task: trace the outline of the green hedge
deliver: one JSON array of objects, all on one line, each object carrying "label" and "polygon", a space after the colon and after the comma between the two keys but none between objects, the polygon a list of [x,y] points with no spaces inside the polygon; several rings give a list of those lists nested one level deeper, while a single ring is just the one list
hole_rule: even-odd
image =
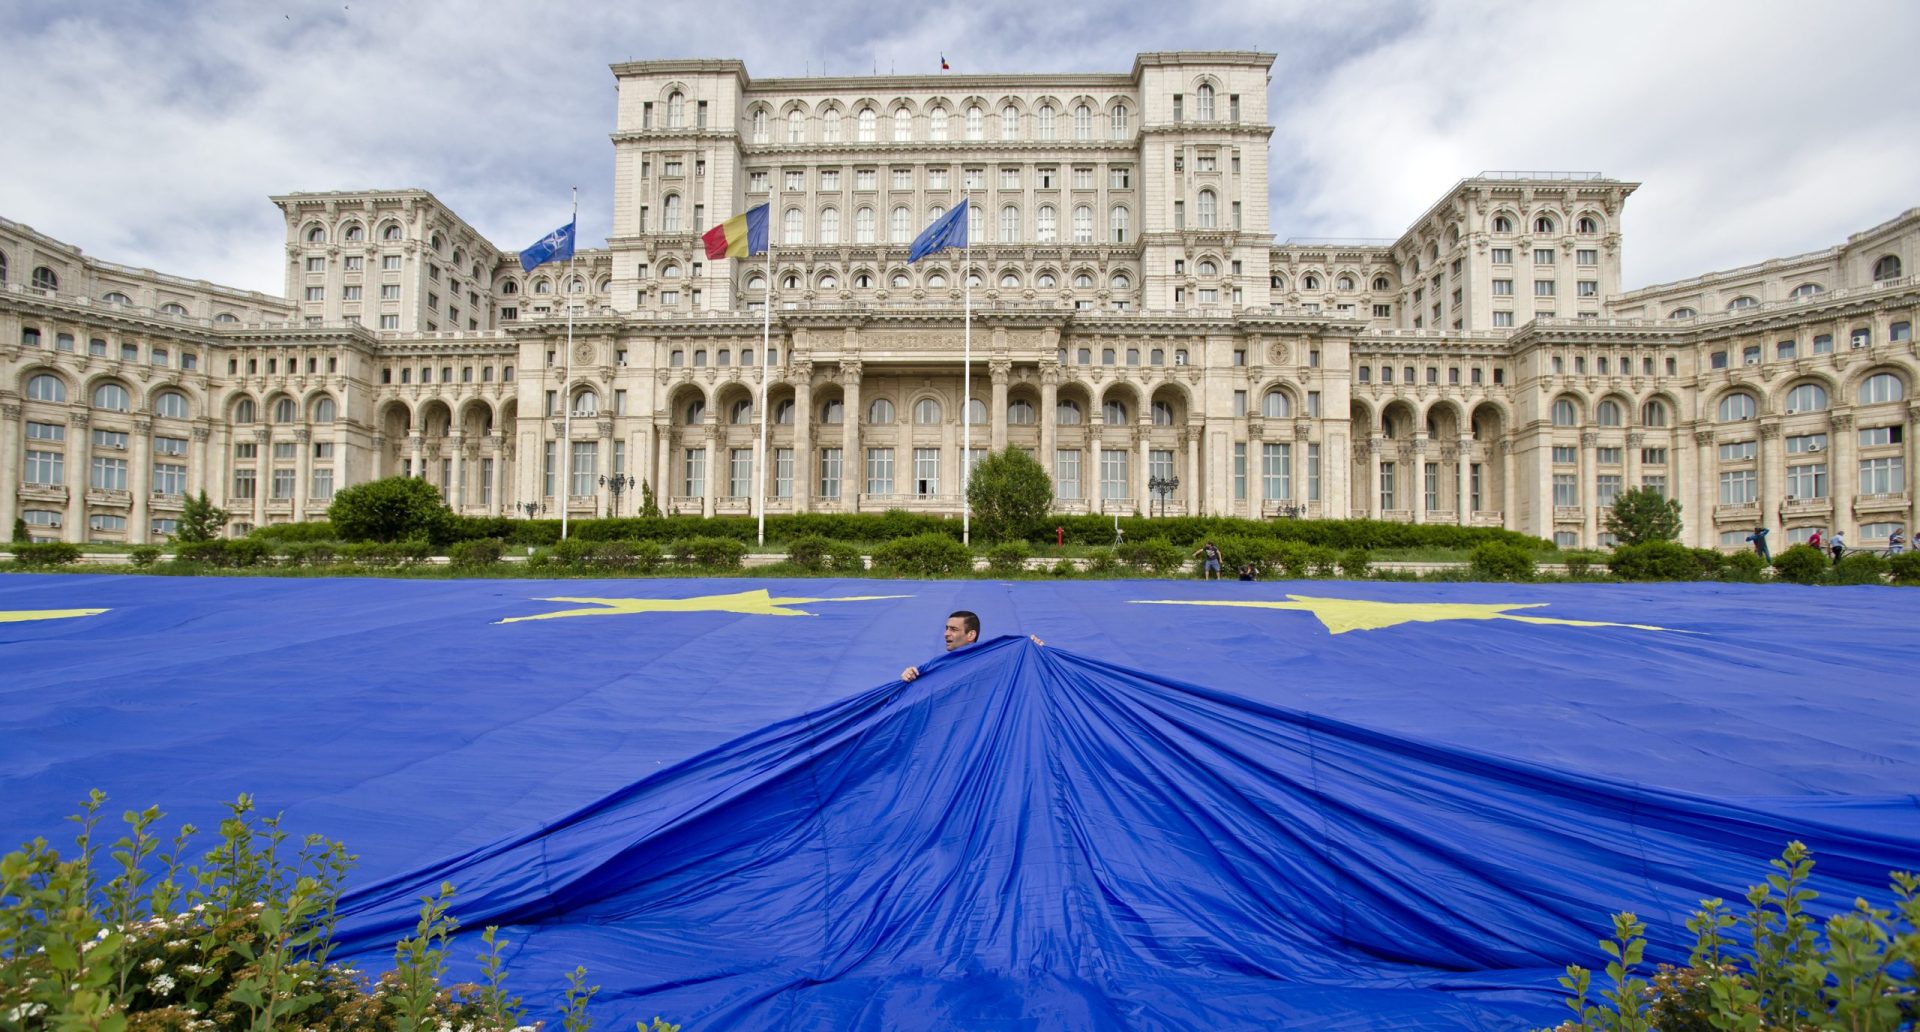
[{"label": "green hedge", "polygon": [[1529,551],[1499,542],[1487,542],[1473,548],[1470,560],[1470,569],[1475,579],[1490,581],[1525,582],[1534,579],[1536,563],[1533,554]]},{"label": "green hedge", "polygon": [[875,569],[888,575],[913,577],[946,577],[967,575],[972,571],[972,555],[958,540],[941,533],[924,533],[887,542],[875,549],[872,557]]},{"label": "green hedge", "polygon": [[78,545],[67,542],[45,542],[37,543],[19,542],[8,546],[13,555],[13,563],[18,566],[39,567],[74,564],[79,561],[81,551]]},{"label": "green hedge", "polygon": [[[1246,538],[1291,541],[1338,550],[1434,547],[1469,549],[1486,541],[1498,541],[1536,552],[1552,553],[1556,547],[1549,541],[1502,529],[1433,524],[1414,524],[1361,519],[1339,520],[1254,520],[1226,517],[1173,517],[1154,519],[1123,517],[1118,521],[1127,539],[1161,538],[1191,551],[1207,539]],[[1112,516],[1080,515],[1051,518],[1033,540],[1037,543],[1052,545],[1056,527],[1064,527],[1069,544],[1105,544],[1114,540]]]}]

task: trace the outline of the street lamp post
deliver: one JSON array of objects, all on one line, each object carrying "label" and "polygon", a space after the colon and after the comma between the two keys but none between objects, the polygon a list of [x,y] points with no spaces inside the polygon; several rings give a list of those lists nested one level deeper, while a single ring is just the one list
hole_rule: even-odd
[{"label": "street lamp post", "polygon": [[546,508],[544,502],[534,501],[529,501],[518,503],[513,507],[524,512],[529,520],[539,513],[543,513]]},{"label": "street lamp post", "polygon": [[1166,502],[1168,494],[1177,489],[1179,485],[1179,478],[1175,475],[1170,475],[1166,477],[1150,476],[1148,484],[1149,490],[1160,495],[1160,513],[1163,518],[1166,514]]},{"label": "street lamp post", "polygon": [[600,484],[609,490],[612,500],[612,513],[615,518],[619,517],[620,498],[624,490],[630,486],[637,484],[637,478],[628,477],[625,473],[618,472],[610,476],[602,475],[597,479]]}]

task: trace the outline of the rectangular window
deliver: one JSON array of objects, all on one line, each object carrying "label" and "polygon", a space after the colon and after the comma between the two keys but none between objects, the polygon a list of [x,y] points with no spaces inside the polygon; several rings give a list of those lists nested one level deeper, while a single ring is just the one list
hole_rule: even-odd
[{"label": "rectangular window", "polygon": [[1307,475],[1308,501],[1318,501],[1321,497],[1321,459],[1320,444],[1310,442],[1307,446]]},{"label": "rectangular window", "polygon": [[1247,497],[1247,485],[1248,465],[1247,444],[1243,442],[1236,442],[1233,448],[1233,459],[1234,497],[1236,501],[1245,501]]},{"label": "rectangular window", "polygon": [[64,484],[64,457],[62,452],[50,451],[28,450],[26,454],[25,483],[42,486],[60,486]]},{"label": "rectangular window", "polygon": [[1642,464],[1663,466],[1668,463],[1668,450],[1664,448],[1642,448],[1640,454],[1640,460]]},{"label": "rectangular window", "polygon": [[1469,468],[1469,506],[1471,511],[1479,511],[1483,509],[1482,497],[1483,481],[1483,463],[1470,463]]},{"label": "rectangular window", "polygon": [[1596,450],[1596,462],[1601,465],[1621,465],[1623,460],[1623,449],[1619,447],[1601,447]]},{"label": "rectangular window", "polygon": [[838,499],[841,495],[842,471],[842,448],[821,448],[820,455],[820,496],[824,499]]},{"label": "rectangular window", "polygon": [[237,499],[253,499],[256,495],[257,471],[254,467],[235,469],[232,496]]},{"label": "rectangular window", "polygon": [[395,330],[399,329],[399,316],[396,314],[382,314],[379,320],[379,328],[385,330]]},{"label": "rectangular window", "polygon": [[128,434],[124,432],[117,432],[97,429],[92,431],[91,436],[92,445],[96,448],[102,448],[112,450],[126,450],[128,442]]},{"label": "rectangular window", "polygon": [[1661,497],[1667,497],[1667,482],[1668,478],[1664,475],[1643,476],[1641,485],[1644,489],[1652,491]]},{"label": "rectangular window", "polygon": [[1234,390],[1233,405],[1233,414],[1235,418],[1246,417],[1248,410],[1248,392],[1243,389]]},{"label": "rectangular window", "polygon": [[1743,348],[1742,353],[1743,362],[1747,365],[1756,365],[1760,363],[1761,359],[1761,347],[1758,345],[1751,345]]},{"label": "rectangular window", "polygon": [[1492,314],[1492,325],[1495,327],[1512,327],[1514,324],[1514,313],[1510,311],[1494,311]]},{"label": "rectangular window", "polygon": [[753,493],[753,450],[749,448],[733,448],[729,450],[728,481],[728,496],[734,498],[747,498]]},{"label": "rectangular window", "polygon": [[1117,167],[1109,169],[1109,189],[1130,189],[1130,169],[1125,167]]},{"label": "rectangular window", "polygon": [[1533,285],[1533,294],[1537,297],[1551,297],[1555,295],[1556,283],[1550,280],[1534,280]]},{"label": "rectangular window", "polygon": [[1395,508],[1395,464],[1391,462],[1382,462],[1380,469],[1380,493],[1382,510],[1390,510]]},{"label": "rectangular window", "polygon": [[1267,501],[1291,501],[1291,445],[1286,443],[1264,443],[1262,447],[1262,500]]},{"label": "rectangular window", "polygon": [[1124,502],[1130,499],[1128,483],[1128,467],[1129,451],[1109,450],[1100,452],[1101,496],[1103,500]]},{"label": "rectangular window", "polygon": [[274,442],[272,454],[275,459],[293,459],[297,457],[296,442]]},{"label": "rectangular window", "polygon": [[1825,450],[1827,446],[1827,434],[1792,435],[1785,438],[1786,454],[1818,453]]},{"label": "rectangular window", "polygon": [[1578,249],[1576,252],[1576,261],[1578,265],[1585,266],[1593,266],[1598,264],[1597,249]]},{"label": "rectangular window", "polygon": [[89,529],[94,531],[125,532],[127,522],[126,517],[117,515],[96,514],[89,517]]},{"label": "rectangular window", "polygon": [[1597,476],[1596,481],[1595,504],[1600,507],[1610,507],[1622,491],[1623,478],[1619,475],[1610,474]]},{"label": "rectangular window", "polygon": [[29,421],[26,425],[26,439],[55,442],[65,441],[65,426],[60,424],[39,423]]},{"label": "rectangular window", "polygon": [[1513,253],[1511,248],[1493,248],[1491,251],[1491,263],[1501,265],[1512,264],[1513,260]]},{"label": "rectangular window", "polygon": [[1826,463],[1813,463],[1787,466],[1786,489],[1788,500],[1824,499],[1828,496],[1828,478]]},{"label": "rectangular window", "polygon": [[399,255],[384,255],[382,259],[382,269],[386,271],[396,271],[402,269],[402,257]]},{"label": "rectangular window", "polygon": [[[873,169],[862,169],[855,172],[855,188],[859,190],[875,190],[877,186],[877,171]],[[984,184],[975,184],[981,186]]]},{"label": "rectangular window", "polygon": [[1495,279],[1491,281],[1492,283],[1492,291],[1493,296],[1511,296],[1513,293],[1513,280],[1509,279]]},{"label": "rectangular window", "polygon": [[292,499],[295,488],[296,469],[278,468],[272,471],[271,498],[277,500]]},{"label": "rectangular window", "polygon": [[598,441],[574,441],[571,448],[570,495],[574,497],[592,497],[595,492],[595,483],[598,472]]},{"label": "rectangular window", "polygon": [[183,496],[186,489],[187,466],[175,464],[154,464],[154,474],[153,493],[168,496]]},{"label": "rectangular window", "polygon": [[1585,280],[1577,281],[1577,296],[1585,298],[1598,297],[1598,285],[1597,281]]},{"label": "rectangular window", "polygon": [[[329,467],[317,467],[312,470],[311,481],[310,500],[330,500],[334,493],[333,469]],[[483,502],[491,500],[486,496],[490,490],[491,482],[491,459],[487,459],[482,461],[485,467],[482,485]]]},{"label": "rectangular window", "polygon": [[789,446],[775,449],[775,461],[774,465],[775,477],[773,496],[777,498],[790,499],[793,495],[794,451]]},{"label": "rectangular window", "polygon": [[1553,478],[1553,488],[1554,506],[1559,507],[1579,506],[1579,482],[1576,474],[1555,474]]},{"label": "rectangular window", "polygon": [[1833,352],[1833,338],[1831,334],[1821,334],[1814,336],[1812,342],[1812,354],[1829,354]]},{"label": "rectangular window", "polygon": [[1724,443],[1719,446],[1719,458],[1721,462],[1751,460],[1757,456],[1757,442],[1749,440],[1745,441]]},{"label": "rectangular window", "polygon": [[914,448],[914,496],[922,498],[933,497],[939,493],[940,453],[939,448]]},{"label": "rectangular window", "polygon": [[1423,477],[1423,503],[1425,511],[1430,512],[1436,511],[1440,508],[1439,501],[1439,464],[1430,462],[1424,464]]},{"label": "rectangular window", "polygon": [[894,479],[894,454],[892,448],[869,448],[867,452],[867,484],[866,493],[872,495],[893,495]]},{"label": "rectangular window", "polygon": [[1792,340],[1787,340],[1776,343],[1776,358],[1785,360],[1796,358],[1797,342]]},{"label": "rectangular window", "polygon": [[1554,264],[1555,258],[1555,251],[1551,248],[1536,248],[1534,251],[1534,265],[1550,265]]},{"label": "rectangular window", "polygon": [[1859,492],[1864,495],[1895,494],[1905,490],[1903,460],[1900,456],[1860,460]]},{"label": "rectangular window", "polygon": [[703,447],[684,449],[684,460],[683,497],[696,498],[704,496],[705,490],[707,450]]},{"label": "rectangular window", "polygon": [[123,458],[112,458],[97,456],[92,459],[90,485],[94,490],[127,491],[127,460]]},{"label": "rectangular window", "polygon": [[1574,464],[1578,462],[1576,446],[1553,446],[1552,451],[1552,461],[1556,464]]},{"label": "rectangular window", "polygon": [[1054,464],[1054,477],[1057,497],[1063,500],[1076,500],[1082,497],[1080,482],[1080,466],[1081,452],[1073,449],[1057,449]]},{"label": "rectangular window", "polygon": [[1721,472],[1719,478],[1720,484],[1719,505],[1752,505],[1757,499],[1757,472],[1751,469]]},{"label": "rectangular window", "polygon": [[1865,448],[1903,443],[1903,427],[1895,425],[1863,428],[1858,431],[1859,446]]}]

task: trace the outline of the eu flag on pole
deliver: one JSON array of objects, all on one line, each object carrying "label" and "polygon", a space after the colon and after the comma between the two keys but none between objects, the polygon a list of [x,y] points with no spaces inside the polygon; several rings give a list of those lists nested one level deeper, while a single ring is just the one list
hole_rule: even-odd
[{"label": "eu flag on pole", "polygon": [[968,244],[968,218],[969,202],[963,202],[937,219],[913,241],[908,262],[912,263],[930,255],[951,247],[965,248]]},{"label": "eu flag on pole", "polygon": [[566,261],[574,256],[576,222],[571,222],[566,226],[560,227],[520,253],[520,261],[524,271],[530,271],[536,267],[549,261]]}]

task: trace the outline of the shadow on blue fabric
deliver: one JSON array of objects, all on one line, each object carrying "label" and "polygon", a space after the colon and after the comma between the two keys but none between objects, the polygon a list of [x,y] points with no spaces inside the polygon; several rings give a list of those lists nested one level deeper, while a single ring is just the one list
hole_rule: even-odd
[{"label": "shadow on blue fabric", "polygon": [[1684,960],[1683,921],[1701,897],[1726,895],[1759,878],[1754,862],[1796,837],[1814,848],[1827,899],[1882,898],[1887,872],[1920,859],[1911,796],[1778,799],[1759,806],[1650,788],[1395,735],[1132,670],[1006,636],[931,661],[911,685],[897,681],[753,731],[649,776],[555,822],[354,891],[342,905],[341,951],[378,963],[413,926],[421,897],[452,881],[462,926],[504,925],[517,983],[555,982],[578,962],[602,988],[595,1014],[614,1028],[658,1014],[697,1029],[1505,1029],[1552,1023],[1562,1016],[1554,980],[1565,957],[1590,957],[1609,910],[1634,909],[1651,925],[1650,959]]}]

